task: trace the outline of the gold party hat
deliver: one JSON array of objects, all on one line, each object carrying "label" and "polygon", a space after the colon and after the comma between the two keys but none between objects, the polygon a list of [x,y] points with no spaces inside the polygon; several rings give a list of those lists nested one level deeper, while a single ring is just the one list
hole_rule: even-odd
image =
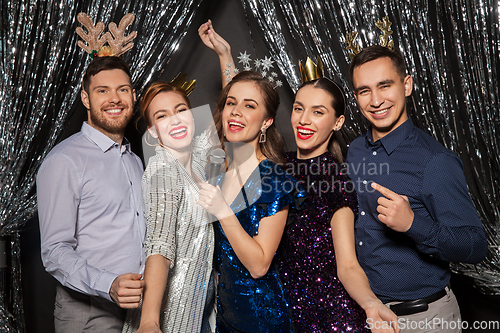
[{"label": "gold party hat", "polygon": [[304,66],[300,60],[299,62],[299,68],[301,76],[302,82],[303,83],[319,79],[324,77],[324,75],[322,63],[320,58],[318,55],[317,60],[317,64],[314,63],[313,60],[308,57]]},{"label": "gold party hat", "polygon": [[193,80],[187,81],[187,73],[183,73],[178,75],[170,82],[174,85],[184,90],[187,96],[188,95],[194,90],[196,82],[196,80]]}]

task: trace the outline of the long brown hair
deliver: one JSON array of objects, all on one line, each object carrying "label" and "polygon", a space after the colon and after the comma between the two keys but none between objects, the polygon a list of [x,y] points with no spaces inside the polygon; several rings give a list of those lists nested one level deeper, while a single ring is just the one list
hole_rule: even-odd
[{"label": "long brown hair", "polygon": [[189,100],[184,90],[170,83],[161,81],[158,81],[151,84],[148,88],[143,94],[140,100],[140,115],[144,120],[148,128],[152,126],[151,121],[148,116],[147,110],[151,102],[159,93],[166,92],[173,92],[177,93],[182,96],[186,103],[191,110],[191,105]]},{"label": "long brown hair", "polygon": [[[306,82],[300,86],[298,90],[306,86],[311,86],[315,88],[321,89],[327,93],[332,97],[332,107],[335,111],[335,117],[338,118],[345,114],[345,98],[344,91],[337,84],[330,80],[326,78],[323,78],[315,80]],[[336,137],[336,131],[331,136],[328,145],[328,149],[332,154],[339,162],[343,162],[344,160],[341,148],[339,141]]]},{"label": "long brown hair", "polygon": [[[225,106],[229,91],[234,84],[240,82],[252,82],[259,88],[263,98],[266,112],[265,117],[275,119],[277,114],[277,110],[280,102],[279,95],[268,81],[263,78],[260,74],[254,71],[242,71],[233,78],[220,93],[217,102],[214,117],[215,126],[217,130],[219,138],[222,144],[226,141],[223,135],[222,112]],[[266,142],[258,144],[263,155],[268,159],[275,163],[280,164],[284,162],[284,143],[282,138],[278,131],[274,121],[266,130],[267,139]]]}]

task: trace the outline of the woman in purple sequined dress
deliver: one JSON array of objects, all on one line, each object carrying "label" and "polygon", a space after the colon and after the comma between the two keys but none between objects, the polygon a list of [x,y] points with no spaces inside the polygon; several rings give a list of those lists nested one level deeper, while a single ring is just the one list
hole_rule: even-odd
[{"label": "woman in purple sequined dress", "polygon": [[280,275],[290,303],[294,327],[297,332],[368,332],[371,327],[373,332],[392,332],[391,323],[394,328],[397,317],[372,292],[365,274],[357,260],[355,251],[354,224],[357,207],[356,193],[343,165],[340,147],[334,137],[335,131],[339,131],[344,121],[344,98],[342,90],[333,82],[325,78],[304,83],[297,92],[291,118],[298,150],[286,155],[286,172],[295,177],[307,194],[307,198],[302,210],[291,210],[280,246],[278,261]]}]

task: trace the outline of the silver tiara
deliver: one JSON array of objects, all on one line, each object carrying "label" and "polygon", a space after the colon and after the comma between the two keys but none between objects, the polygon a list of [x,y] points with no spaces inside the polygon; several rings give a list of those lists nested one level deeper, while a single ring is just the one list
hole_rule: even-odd
[{"label": "silver tiara", "polygon": [[[257,59],[253,62],[254,64],[254,68],[251,67],[251,63],[252,61],[249,54],[245,51],[246,52],[240,54],[237,58],[242,65],[245,71],[253,70],[260,73],[264,79],[265,79],[273,85],[273,88],[282,87],[283,83],[282,81],[277,79],[278,78],[278,74],[272,70],[274,62],[270,56],[269,59],[266,55],[264,59]],[[233,68],[232,64],[226,62],[226,67],[223,72],[226,77],[226,82],[230,82],[233,76],[239,73],[240,71],[236,66]]]}]

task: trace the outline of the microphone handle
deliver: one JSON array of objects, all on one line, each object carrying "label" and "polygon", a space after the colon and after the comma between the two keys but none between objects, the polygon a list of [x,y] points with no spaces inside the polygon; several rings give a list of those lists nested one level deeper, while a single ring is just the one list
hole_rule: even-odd
[{"label": "microphone handle", "polygon": [[217,180],[219,173],[220,168],[220,164],[218,164],[210,163],[208,179],[209,184],[213,185],[211,186],[216,186]]}]

